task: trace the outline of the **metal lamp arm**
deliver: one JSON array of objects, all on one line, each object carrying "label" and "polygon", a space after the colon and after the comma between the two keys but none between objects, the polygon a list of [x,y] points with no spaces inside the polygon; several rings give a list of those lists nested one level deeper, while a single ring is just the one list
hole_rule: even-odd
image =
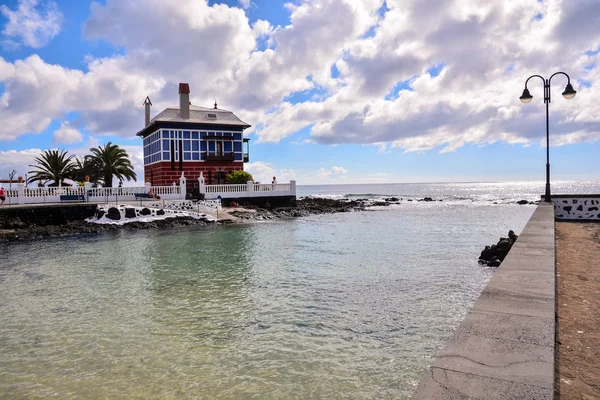
[{"label": "metal lamp arm", "polygon": [[552,78],[556,75],[561,74],[567,77],[568,81],[567,83],[570,84],[570,79],[569,75],[563,72],[559,72],[561,71],[557,72],[551,75],[549,79],[548,78],[548,82],[550,82]]},{"label": "metal lamp arm", "polygon": [[542,81],[544,84],[545,86],[545,82],[546,83],[544,78],[540,75],[533,75],[531,76],[526,80],[525,85],[525,89],[527,89],[527,85],[530,79],[534,77],[539,77]]}]

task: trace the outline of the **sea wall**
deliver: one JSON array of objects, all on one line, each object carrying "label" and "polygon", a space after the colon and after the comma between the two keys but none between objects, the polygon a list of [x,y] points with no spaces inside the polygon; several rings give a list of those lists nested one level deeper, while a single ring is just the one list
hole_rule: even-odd
[{"label": "sea wall", "polygon": [[549,203],[540,203],[507,256],[446,346],[440,351],[434,364],[424,376],[412,399],[553,399],[554,389],[555,307],[555,251],[554,206]]},{"label": "sea wall", "polygon": [[62,225],[72,221],[82,221],[93,216],[95,213],[97,205],[90,203],[81,203],[79,204],[66,204],[44,205],[13,207],[4,207],[0,209],[0,229],[6,229],[23,228],[29,225],[45,226],[54,225]]},{"label": "sea wall", "polygon": [[554,206],[556,220],[568,220],[591,221],[600,221],[600,194],[592,195],[552,195],[552,202]]},{"label": "sea wall", "polygon": [[223,198],[221,201],[224,206],[230,206],[232,202],[236,203],[243,206],[255,206],[265,208],[288,207],[292,207],[296,205],[296,198],[295,194],[290,196],[264,197],[241,197]]}]

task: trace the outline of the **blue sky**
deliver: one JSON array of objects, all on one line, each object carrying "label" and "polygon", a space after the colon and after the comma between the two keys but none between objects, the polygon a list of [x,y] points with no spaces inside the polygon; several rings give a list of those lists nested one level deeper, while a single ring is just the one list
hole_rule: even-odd
[{"label": "blue sky", "polygon": [[141,177],[141,142],[134,134],[143,126],[143,100],[148,94],[153,102],[152,117],[169,105],[177,105],[177,82],[190,82],[192,104],[210,106],[216,97],[219,104],[252,125],[247,134],[251,139],[251,162],[245,167],[263,181],[276,174],[279,181],[295,179],[301,184],[338,183],[538,180],[545,179],[545,118],[541,82],[531,80],[529,86],[534,100],[526,105],[518,102],[526,77],[536,73],[546,76],[561,69],[568,73],[579,95],[569,102],[560,96],[567,79],[559,75],[552,80],[551,127],[552,179],[600,179],[600,94],[598,90],[600,37],[593,28],[600,4],[592,0],[573,2],[527,0],[516,4],[485,4],[475,1],[444,1],[434,8],[418,1],[348,0],[245,1],[167,0],[98,1],[94,3],[83,0],[5,0],[0,3],[0,171],[1,179],[14,169],[23,176],[35,156],[45,149],[60,148],[81,156],[90,148],[111,141],[127,148]]}]

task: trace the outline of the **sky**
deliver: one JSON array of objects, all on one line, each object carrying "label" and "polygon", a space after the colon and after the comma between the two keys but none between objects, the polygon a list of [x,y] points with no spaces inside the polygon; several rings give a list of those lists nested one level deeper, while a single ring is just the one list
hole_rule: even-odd
[{"label": "sky", "polygon": [[554,72],[565,71],[578,94],[569,101],[561,96],[568,79],[560,73],[551,79],[550,128],[550,160],[553,180],[600,180],[600,59],[600,0],[519,0],[505,1],[471,0],[220,0],[0,0],[0,178],[7,179],[11,170],[24,177],[43,150],[59,148],[81,157],[91,148],[111,142],[128,150],[139,178],[143,177],[142,142],[135,134],[144,126],[144,98],[152,99],[152,118],[168,106],[178,105],[178,82],[189,82],[191,104],[209,107],[215,102],[253,126],[244,132],[250,139],[250,161],[244,167],[259,180],[268,181],[276,174],[279,183],[294,179],[300,184],[545,180],[546,151],[545,109],[542,80],[533,77],[527,85],[534,99],[526,105],[518,101],[527,78],[536,73],[548,79]]}]

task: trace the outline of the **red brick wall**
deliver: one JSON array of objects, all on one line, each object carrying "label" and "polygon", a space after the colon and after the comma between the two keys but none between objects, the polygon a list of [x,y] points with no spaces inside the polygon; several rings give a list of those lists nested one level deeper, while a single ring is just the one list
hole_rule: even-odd
[{"label": "red brick wall", "polygon": [[[185,162],[183,165],[183,171],[189,186],[193,184],[196,188],[198,185],[198,178],[202,171],[205,178],[205,184],[214,184],[215,176],[217,171],[222,171],[226,174],[233,170],[243,170],[243,162]],[[182,173],[179,169],[179,163],[175,162],[175,169],[171,170],[171,162],[161,162],[144,166],[144,178],[145,182],[151,182],[153,186],[170,186],[174,182],[178,185]]]}]

